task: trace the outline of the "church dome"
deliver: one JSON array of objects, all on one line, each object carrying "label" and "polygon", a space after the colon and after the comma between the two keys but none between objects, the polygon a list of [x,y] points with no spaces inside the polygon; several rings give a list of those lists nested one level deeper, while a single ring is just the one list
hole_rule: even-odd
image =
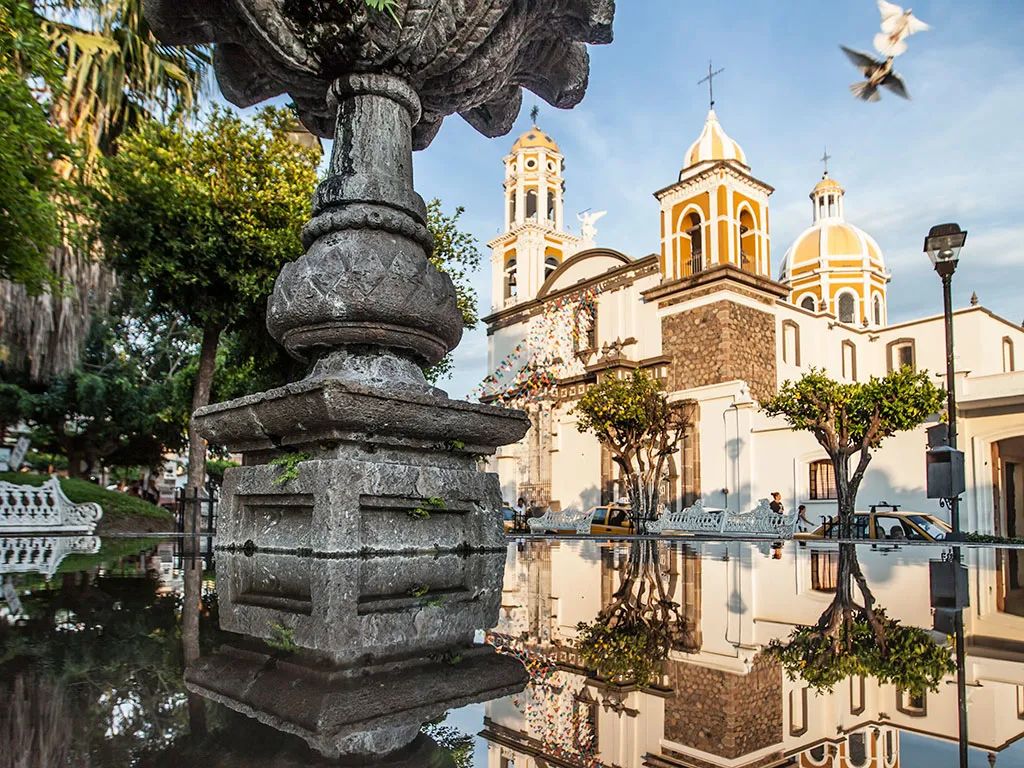
[{"label": "church dome", "polygon": [[862,229],[835,217],[819,220],[800,234],[786,253],[781,264],[779,280],[783,282],[791,282],[795,273],[810,271],[819,267],[830,267],[834,262],[845,263],[866,263],[880,271],[885,271],[884,257],[876,241]]},{"label": "church dome", "polygon": [[709,113],[702,132],[695,142],[691,144],[685,155],[684,170],[702,162],[724,160],[735,160],[746,166],[746,159],[745,154],[740,145],[726,134],[721,126],[713,109]]},{"label": "church dome", "polygon": [[514,152],[520,150],[532,148],[541,148],[559,153],[559,148],[555,141],[547,134],[539,129],[535,125],[530,129],[519,136],[512,146],[511,151]]}]

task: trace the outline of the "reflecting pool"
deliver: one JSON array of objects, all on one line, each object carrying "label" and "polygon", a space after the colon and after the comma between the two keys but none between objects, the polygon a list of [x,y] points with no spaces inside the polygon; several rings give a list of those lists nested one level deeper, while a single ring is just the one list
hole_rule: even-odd
[{"label": "reflecting pool", "polygon": [[[955,572],[948,549],[937,546],[644,540],[611,542],[558,539],[511,540],[506,551],[335,558],[269,551],[212,550],[186,539],[105,539],[98,547],[11,541],[1,562],[5,598],[0,603],[0,766],[268,766],[355,765],[544,768],[551,766],[618,766],[625,768],[805,766],[903,768],[957,765],[958,695],[951,637],[960,620],[953,603]],[[970,765],[1024,766],[1024,594],[1020,551],[987,547],[963,548],[969,606],[962,611]]]}]

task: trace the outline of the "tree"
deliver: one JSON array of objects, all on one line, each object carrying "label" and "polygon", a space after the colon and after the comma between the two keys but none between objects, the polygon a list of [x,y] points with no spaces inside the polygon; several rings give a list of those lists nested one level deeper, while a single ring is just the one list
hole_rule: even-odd
[{"label": "tree", "polygon": [[120,318],[96,318],[80,366],[71,372],[50,378],[41,384],[30,385],[20,404],[22,415],[34,428],[32,434],[34,444],[43,451],[67,456],[69,473],[88,477],[102,466],[155,466],[161,463],[164,450],[181,446],[187,413],[187,402],[175,397],[175,377],[181,375],[173,353],[174,345],[158,333],[158,322],[151,319],[143,334]]},{"label": "tree", "polygon": [[629,495],[633,525],[638,532],[644,533],[647,522],[658,509],[662,473],[668,457],[676,452],[678,443],[688,423],[688,403],[669,403],[661,391],[661,383],[636,370],[631,377],[623,379],[609,377],[589,389],[580,399],[573,411],[579,418],[577,429],[581,432],[593,432],[601,443],[609,449],[612,459],[619,467]]},{"label": "tree", "polygon": [[60,130],[51,124],[46,106],[35,96],[34,85],[59,94],[62,71],[60,62],[52,52],[32,6],[25,0],[0,0],[0,278],[24,285],[27,293],[36,295],[50,282],[49,251],[61,242],[61,209],[56,197],[64,191],[63,180],[55,169],[55,162],[69,157],[71,147]]},{"label": "tree", "polygon": [[[923,629],[906,626],[888,616],[882,606],[877,606],[857,559],[856,544],[844,543],[839,545],[836,595],[815,626],[797,626],[786,642],[773,639],[766,651],[769,657],[778,660],[790,675],[803,679],[816,690],[825,691],[850,676],[870,676],[882,683],[892,683],[902,690],[915,694],[937,689],[942,677],[955,671],[951,648],[937,645]],[[859,605],[853,597],[852,582],[857,583],[863,601]]]},{"label": "tree", "polygon": [[593,623],[580,622],[577,626],[578,635],[574,646],[584,665],[605,680],[620,684],[648,685],[660,674],[661,664],[672,649],[692,651],[699,649],[692,622],[687,622],[680,609],[680,604],[672,599],[676,587],[662,569],[659,543],[652,541],[636,541],[631,544],[628,559],[621,571],[621,581],[609,604],[602,609]]},{"label": "tree", "polygon": [[[914,429],[942,408],[945,393],[932,383],[926,371],[915,372],[906,366],[881,378],[873,377],[867,382],[839,383],[827,377],[822,370],[813,369],[796,382],[786,381],[776,396],[760,402],[760,407],[767,415],[784,417],[794,430],[809,431],[826,451],[834,466],[841,537],[851,537],[858,489],[874,451],[879,448],[884,439],[898,432]],[[856,453],[858,460],[851,473],[851,461]]]},{"label": "tree", "polygon": [[[481,257],[475,238],[459,229],[459,219],[466,210],[459,205],[451,216],[444,214],[441,201],[435,198],[427,204],[427,226],[434,238],[434,249],[429,259],[436,268],[449,275],[455,287],[458,305],[463,317],[464,329],[474,329],[478,320],[478,297],[470,281],[471,274],[479,268]],[[428,379],[433,382],[450,375],[453,365],[450,352],[444,359],[426,371]]]},{"label": "tree", "polygon": [[[54,205],[62,215],[32,217],[38,225],[21,231],[18,241],[20,250],[42,255],[31,269],[0,270],[0,346],[8,360],[27,369],[34,380],[71,371],[80,358],[94,312],[106,312],[116,279],[95,248],[68,237],[88,218],[75,202],[80,193],[74,187],[60,198],[51,189],[55,168],[62,177],[88,180],[97,173],[96,159],[113,150],[118,137],[154,113],[164,119],[186,117],[196,112],[210,57],[207,48],[165,46],[156,39],[142,14],[144,0],[0,0],[5,6],[18,7],[24,28],[46,33],[48,47],[59,68],[52,76],[32,81],[41,87],[40,100],[19,101],[19,119],[7,120],[0,106],[0,123],[5,129],[0,155],[22,152],[28,145],[9,140],[7,127],[21,137],[38,121],[39,103],[45,103],[51,131],[80,148],[85,162],[72,163],[55,149],[48,155],[41,139],[25,174],[41,177],[35,193],[15,198],[29,213]],[[15,194],[19,187],[0,177],[0,210],[4,209],[5,193]],[[6,252],[0,235],[0,262]],[[45,275],[54,285],[40,282]]]},{"label": "tree", "polygon": [[[153,309],[182,316],[203,333],[190,412],[209,404],[220,337],[227,328],[247,318],[259,317],[281,267],[301,254],[300,230],[308,218],[320,151],[299,145],[287,136],[294,117],[287,111],[265,107],[251,123],[216,108],[205,125],[195,130],[150,123],[121,140],[118,154],[106,163],[108,175],[96,204],[101,235],[111,262],[120,273],[132,275],[134,287]],[[206,460],[206,442],[190,428],[188,487],[197,490],[203,485]]]}]

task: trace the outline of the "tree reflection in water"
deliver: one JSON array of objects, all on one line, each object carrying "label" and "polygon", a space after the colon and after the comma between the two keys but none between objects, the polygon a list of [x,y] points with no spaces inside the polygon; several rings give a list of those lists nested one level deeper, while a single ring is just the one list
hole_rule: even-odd
[{"label": "tree reflection in water", "polygon": [[678,573],[666,572],[662,562],[662,545],[653,541],[636,541],[631,544],[628,557],[621,570],[621,581],[607,606],[602,609],[593,623],[580,622],[577,627],[579,633],[575,648],[583,665],[607,681],[622,684],[648,685],[661,674],[661,662],[667,658],[670,650],[695,651],[701,646],[696,623],[684,616],[679,602],[674,599],[677,589]]},{"label": "tree reflection in water", "polygon": [[[859,564],[855,544],[840,544],[835,597],[814,626],[798,626],[785,642],[777,640],[771,642],[765,653],[779,661],[790,675],[803,679],[817,690],[828,690],[849,676],[870,676],[882,683],[891,683],[911,694],[937,689],[942,677],[956,671],[951,647],[937,645],[926,630],[904,625],[887,615],[884,608],[877,605]],[[862,602],[855,601],[853,588],[855,582]]]}]

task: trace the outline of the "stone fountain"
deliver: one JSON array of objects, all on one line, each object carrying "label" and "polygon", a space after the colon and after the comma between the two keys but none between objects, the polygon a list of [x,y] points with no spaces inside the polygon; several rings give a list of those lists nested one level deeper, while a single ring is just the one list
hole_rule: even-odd
[{"label": "stone fountain", "polygon": [[[424,203],[413,187],[412,152],[430,145],[444,118],[456,112],[487,137],[506,134],[519,113],[524,86],[558,108],[571,108],[583,98],[589,75],[587,44],[610,42],[614,0],[395,0],[391,14],[369,9],[363,0],[144,0],[145,16],[158,37],[167,44],[212,44],[217,81],[228,100],[242,108],[287,93],[310,132],[334,140],[328,175],[314,193],[311,219],[302,232],[306,254],[282,270],[268,304],[268,331],[296,358],[309,364],[306,378],[283,387],[198,410],[193,425],[206,439],[244,455],[243,466],[226,471],[218,527],[218,583],[224,586],[220,624],[249,638],[246,643],[198,659],[185,673],[190,689],[302,739],[326,757],[397,755],[425,747],[418,727],[447,709],[521,688],[526,675],[518,663],[472,644],[472,632],[497,623],[504,543],[497,476],[479,471],[479,458],[523,437],[530,423],[523,412],[455,401],[427,382],[422,369],[440,361],[461,340],[462,320],[451,280],[428,262],[432,247]],[[275,652],[273,632],[285,632],[296,649],[285,656]],[[282,471],[281,458],[298,471]]]},{"label": "stone fountain", "polygon": [[[145,15],[158,37],[168,44],[213,44],[217,80],[226,98],[242,108],[287,93],[308,130],[334,141],[328,176],[314,193],[311,219],[302,232],[307,253],[281,271],[268,306],[268,331],[295,357],[309,364],[308,376],[284,387],[204,408],[195,413],[195,426],[207,439],[244,455],[243,467],[227,471],[218,528],[219,545],[345,553],[503,547],[498,479],[478,470],[478,458],[523,437],[530,423],[522,412],[454,401],[427,383],[422,369],[439,361],[461,341],[462,321],[451,280],[427,262],[432,247],[424,202],[413,188],[412,151],[429,145],[445,117],[456,112],[487,137],[508,133],[520,109],[523,85],[556,107],[571,108],[583,98],[589,75],[587,44],[611,42],[614,0],[397,0],[393,16],[369,9],[362,0],[145,0]],[[288,452],[301,461],[297,477],[281,484],[281,470],[267,462]]]}]

